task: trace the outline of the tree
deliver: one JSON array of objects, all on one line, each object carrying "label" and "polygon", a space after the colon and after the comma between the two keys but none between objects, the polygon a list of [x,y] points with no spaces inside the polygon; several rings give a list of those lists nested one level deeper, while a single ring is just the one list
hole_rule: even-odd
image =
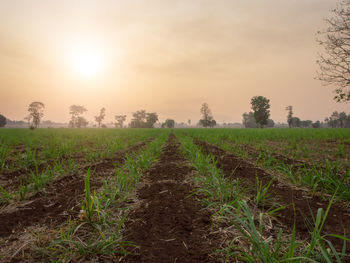
[{"label": "tree", "polygon": [[149,128],[153,128],[155,123],[158,121],[158,117],[157,113],[146,113],[146,127]]},{"label": "tree", "polygon": [[174,128],[175,124],[175,121],[172,119],[166,119],[166,121],[162,124],[162,128]]},{"label": "tree", "polygon": [[300,127],[304,128],[308,128],[312,127],[312,123],[314,123],[310,120],[301,120],[300,123]]},{"label": "tree", "polygon": [[28,110],[30,115],[33,122],[33,128],[38,128],[41,120],[44,115],[43,111],[45,107],[43,103],[41,102],[33,102],[29,105]]},{"label": "tree", "polygon": [[258,126],[255,120],[253,112],[245,113],[247,112],[243,113],[242,118],[243,116],[242,123],[243,124],[245,128],[257,128]]},{"label": "tree", "polygon": [[130,127],[133,128],[153,128],[155,123],[158,121],[158,117],[157,113],[148,113],[144,110],[140,110],[140,111],[135,112],[131,115],[133,115],[133,118],[130,123]]},{"label": "tree", "polygon": [[271,119],[268,119],[267,123],[267,127],[269,128],[273,128],[275,126],[275,122]]},{"label": "tree", "polygon": [[208,104],[207,103],[203,103],[201,108],[200,111],[202,115],[202,119],[199,122],[201,126],[206,127],[210,127],[211,123],[211,122],[213,119],[212,113],[210,109]]},{"label": "tree", "polygon": [[250,113],[243,113],[242,118],[243,116],[242,124],[243,124],[245,128],[258,128],[258,125],[255,120],[253,112],[248,112]]},{"label": "tree", "polygon": [[123,128],[123,123],[124,123],[126,119],[126,115],[116,115],[115,118],[116,121],[115,126],[117,128]]},{"label": "tree", "polygon": [[30,114],[28,115],[25,117],[24,116],[24,120],[26,120],[28,124],[29,127],[30,125],[30,124],[32,116]]},{"label": "tree", "polygon": [[267,124],[267,122],[270,115],[270,112],[269,107],[270,109],[269,99],[266,98],[262,96],[256,96],[251,99],[251,103],[255,120],[257,124],[258,123],[261,129],[262,128]]},{"label": "tree", "polygon": [[71,106],[70,107],[70,112],[69,112],[72,116],[71,115],[71,120],[69,124],[72,128],[75,128],[86,127],[88,123],[85,119],[86,118],[81,117],[81,115],[88,110],[83,106],[77,105],[73,105]]},{"label": "tree", "polygon": [[188,126],[191,126],[191,119],[188,119],[187,124],[188,122]]},{"label": "tree", "polygon": [[320,128],[321,126],[321,125],[320,121],[315,121],[317,122],[312,123],[312,127],[315,128]]},{"label": "tree", "polygon": [[348,115],[344,112],[339,113],[336,111],[334,111],[331,116],[326,118],[325,121],[329,127],[334,128],[338,128],[336,127],[343,128],[349,128],[350,126],[350,114]]},{"label": "tree", "polygon": [[78,128],[84,128],[88,125],[88,121],[83,117],[82,116],[78,116],[76,120],[75,127]]},{"label": "tree", "polygon": [[300,129],[301,125],[301,121],[300,118],[296,117],[292,117],[292,127],[299,127]]},{"label": "tree", "polygon": [[216,122],[213,118],[210,122],[209,127],[211,127],[211,128],[215,127],[217,123]]},{"label": "tree", "polygon": [[98,124],[99,129],[101,126],[101,124],[105,117],[105,113],[106,109],[104,108],[103,107],[100,111],[100,114],[97,116],[95,116],[95,120]]},{"label": "tree", "polygon": [[292,121],[293,115],[292,106],[287,106],[286,109],[288,112],[287,118],[287,122],[290,129],[292,126]]},{"label": "tree", "polygon": [[130,123],[130,127],[133,128],[144,128],[144,125],[146,121],[146,112],[145,110],[141,110],[133,113],[132,114],[133,117]]},{"label": "tree", "polygon": [[336,8],[332,10],[332,17],[326,19],[327,27],[324,31],[317,32],[320,37],[317,41],[324,49],[324,55],[320,54],[317,62],[321,71],[318,72],[318,79],[322,81],[325,85],[333,84],[337,87],[335,90],[336,96],[333,98],[339,102],[350,101],[350,21],[350,0],[345,0],[339,2]]},{"label": "tree", "polygon": [[7,121],[6,117],[0,114],[0,127],[4,127],[7,123]]},{"label": "tree", "polygon": [[339,112],[339,117],[338,119],[340,128],[344,128],[346,127],[347,117],[346,113],[345,112],[341,112],[340,114]]}]

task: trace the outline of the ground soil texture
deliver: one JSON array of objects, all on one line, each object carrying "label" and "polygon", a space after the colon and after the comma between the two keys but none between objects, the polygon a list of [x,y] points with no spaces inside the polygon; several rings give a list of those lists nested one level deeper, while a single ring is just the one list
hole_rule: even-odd
[{"label": "ground soil texture", "polygon": [[[48,225],[61,223],[65,221],[70,217],[77,217],[79,213],[84,192],[84,181],[86,172],[89,167],[86,167],[77,174],[65,176],[55,180],[44,189],[44,191],[37,194],[29,199],[18,204],[9,206],[4,208],[0,211],[0,237],[4,238],[8,237],[8,240],[15,240],[23,228],[37,224],[44,224]],[[117,153],[113,159],[107,159],[96,164],[90,166],[94,176],[91,177],[91,189],[98,189],[102,184],[103,179],[110,175],[110,171],[113,170],[115,165],[121,165],[124,161],[126,155],[139,150],[147,143],[141,142]]]},{"label": "ground soil texture", "polygon": [[125,239],[134,243],[138,247],[134,250],[130,252],[134,253],[128,256],[121,262],[150,262],[155,263],[160,262],[164,263],[169,262],[218,262],[211,254],[217,246],[214,241],[214,237],[210,235],[211,218],[209,212],[203,209],[199,201],[193,196],[189,196],[194,187],[191,184],[186,182],[186,177],[190,176],[193,168],[189,167],[186,161],[179,151],[179,143],[175,136],[171,133],[158,162],[142,177],[137,195],[140,202],[129,216],[129,220],[126,224],[126,234]]},{"label": "ground soil texture", "polygon": [[[293,206],[291,205],[279,212],[278,220],[282,223],[282,227],[288,231],[293,227],[295,217],[296,221],[295,227],[298,237],[302,239],[308,239],[310,236],[309,232],[311,228],[312,218],[311,212],[315,216],[319,208],[327,209],[328,203],[318,196],[312,196],[308,193],[302,190],[294,189],[287,185],[284,185],[275,181],[271,186],[269,190],[276,201],[281,204],[294,204],[295,208],[295,216]],[[242,179],[242,183],[249,187],[255,187],[256,176],[266,184],[272,179],[271,175],[258,168],[253,166],[244,160],[227,152],[220,148],[203,141],[196,140],[196,144],[201,147],[204,153],[211,154],[215,157],[218,167],[222,169],[227,176],[232,176],[239,179]],[[329,212],[322,234],[334,234],[350,236],[350,210],[334,203]],[[342,240],[333,238],[329,238],[338,251],[341,251],[343,244]]]}]

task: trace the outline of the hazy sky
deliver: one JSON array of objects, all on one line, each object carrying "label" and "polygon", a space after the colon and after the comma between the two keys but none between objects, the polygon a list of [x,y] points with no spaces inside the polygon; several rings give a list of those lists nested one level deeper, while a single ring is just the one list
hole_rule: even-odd
[{"label": "hazy sky", "polygon": [[[11,119],[22,120],[27,114],[27,107],[33,101],[43,101],[46,106],[44,119],[65,122],[69,121],[69,106],[73,104],[84,105],[88,110],[86,116],[91,122],[101,107],[106,107],[106,121],[111,121],[116,114],[127,114],[129,121],[132,112],[141,109],[158,113],[161,121],[167,118],[173,118],[177,121],[188,121],[197,122],[200,117],[199,108],[204,101],[208,103],[217,122],[241,122],[242,114],[250,110],[250,99],[256,95],[266,96],[271,101],[271,118],[277,121],[286,121],[286,105],[293,105],[295,114],[302,119],[322,120],[336,110],[350,112],[350,104],[340,104],[333,101],[333,89],[315,80],[317,68],[315,61],[320,48],[315,40],[317,31],[325,27],[323,19],[330,15],[329,10],[335,7],[336,1],[326,0],[136,0],[125,1],[23,0],[0,0],[0,113]],[[84,58],[97,57],[95,65],[89,65],[93,60]],[[80,72],[86,67],[91,70],[90,74]]]}]

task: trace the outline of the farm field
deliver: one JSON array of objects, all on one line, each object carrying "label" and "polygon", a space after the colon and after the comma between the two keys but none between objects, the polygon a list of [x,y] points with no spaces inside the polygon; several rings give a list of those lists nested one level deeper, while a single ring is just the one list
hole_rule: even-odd
[{"label": "farm field", "polygon": [[2,262],[253,262],[350,262],[350,206],[350,133],[345,129],[126,129],[38,129],[33,131],[22,129],[2,129],[0,134],[0,258]]}]

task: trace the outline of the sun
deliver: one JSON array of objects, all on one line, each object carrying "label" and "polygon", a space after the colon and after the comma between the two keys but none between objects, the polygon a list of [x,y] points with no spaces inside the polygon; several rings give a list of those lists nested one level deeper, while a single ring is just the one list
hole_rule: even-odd
[{"label": "sun", "polygon": [[97,75],[102,72],[103,66],[103,59],[102,55],[97,49],[91,48],[80,48],[72,52],[70,60],[73,68],[76,73],[83,77],[92,77]]}]

